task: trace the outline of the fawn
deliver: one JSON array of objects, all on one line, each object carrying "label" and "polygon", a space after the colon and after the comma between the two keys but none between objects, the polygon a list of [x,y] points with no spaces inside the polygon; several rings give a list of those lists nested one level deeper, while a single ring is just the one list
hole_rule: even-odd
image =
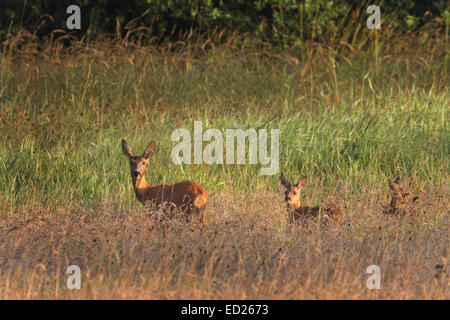
[{"label": "fawn", "polygon": [[168,185],[150,186],[145,179],[145,172],[148,161],[155,151],[155,143],[152,141],[145,150],[142,156],[135,156],[126,140],[122,140],[122,150],[124,155],[128,157],[130,165],[130,169],[134,191],[138,200],[144,205],[148,202],[153,202],[157,208],[161,208],[164,203],[169,204],[178,208],[187,214],[186,218],[190,219],[192,213],[198,214],[202,225],[205,223],[203,212],[207,199],[207,194],[204,188],[196,182],[192,181],[185,181],[176,183],[172,185]]},{"label": "fawn", "polygon": [[314,207],[301,206],[299,197],[301,189],[306,185],[307,177],[303,177],[298,183],[294,184],[290,183],[282,171],[280,178],[282,185],[286,188],[285,193],[285,201],[287,205],[287,210],[291,220],[294,222],[302,218],[307,217],[317,217],[320,212],[321,218],[329,219],[331,217],[339,222],[340,222],[344,214],[341,208],[334,204],[326,204]]},{"label": "fawn", "polygon": [[413,203],[419,199],[419,197],[413,195],[410,189],[410,185],[409,178],[405,183],[399,177],[394,181],[388,179],[388,183],[391,191],[391,201],[388,209],[385,213],[398,214],[403,215],[408,213],[415,214],[416,212],[415,208],[412,208]]}]

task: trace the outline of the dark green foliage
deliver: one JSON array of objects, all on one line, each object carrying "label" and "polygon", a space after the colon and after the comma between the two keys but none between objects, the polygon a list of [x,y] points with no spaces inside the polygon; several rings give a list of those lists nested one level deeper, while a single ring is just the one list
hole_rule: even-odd
[{"label": "dark green foliage", "polygon": [[0,34],[3,41],[9,31],[14,35],[23,27],[41,38],[49,34],[54,30],[61,29],[66,31],[67,7],[72,4],[80,5],[82,16],[82,30],[72,33],[78,37],[85,35],[92,37],[98,34],[115,34],[119,32],[123,35],[140,27],[147,35],[161,40],[167,38],[174,40],[186,37],[193,30],[200,33],[225,30],[227,32],[249,33],[261,39],[279,43],[294,42],[301,42],[308,39],[323,40],[334,38],[345,32],[345,28],[356,28],[357,24],[364,24],[368,16],[365,9],[372,4],[379,4],[381,8],[383,26],[390,26],[398,30],[405,29],[416,29],[433,20],[442,31],[448,22],[449,12],[446,0],[424,1],[402,0],[373,1],[331,0],[236,0],[232,1],[214,0],[118,0],[114,1],[102,0],[91,1],[87,0],[3,0],[0,4]]}]

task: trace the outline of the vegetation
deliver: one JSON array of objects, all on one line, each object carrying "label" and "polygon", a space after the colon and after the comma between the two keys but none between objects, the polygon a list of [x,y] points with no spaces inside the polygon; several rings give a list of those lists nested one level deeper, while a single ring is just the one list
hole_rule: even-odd
[{"label": "vegetation", "polygon": [[[373,31],[362,28],[331,43],[310,41],[275,46],[258,38],[214,32],[175,42],[144,45],[123,37],[100,37],[91,41],[75,40],[66,48],[60,39],[37,41],[24,31],[2,43],[0,57],[0,298],[400,298],[427,298],[448,299],[449,266],[448,173],[450,138],[448,127],[448,35],[436,32],[434,26],[426,27],[398,34],[389,28]],[[280,166],[292,180],[308,174],[309,180],[301,196],[304,204],[316,205],[324,201],[336,201],[347,213],[342,227],[322,228],[314,222],[298,227],[287,222],[279,176],[259,176],[260,165],[173,165],[169,155],[176,143],[169,138],[176,128],[192,129],[194,120],[201,120],[205,128],[276,128],[280,130]],[[209,195],[206,216],[209,226],[202,231],[175,220],[161,228],[136,200],[132,189],[128,163],[121,152],[120,140],[125,137],[136,151],[142,151],[152,139],[159,146],[147,169],[147,181],[153,185],[191,179],[203,184]],[[388,178],[411,177],[413,191],[420,196],[418,218],[389,217],[381,212],[389,200]],[[72,264],[82,267],[82,290],[67,290],[65,269]],[[367,290],[365,269],[375,263],[382,270],[382,290]]]},{"label": "vegetation", "polygon": [[0,133],[4,137],[0,154],[2,162],[0,186],[3,210],[39,202],[44,205],[103,204],[113,199],[119,203],[135,204],[126,160],[121,153],[120,140],[125,137],[140,153],[151,140],[156,140],[159,149],[155,154],[147,171],[149,183],[158,183],[189,179],[197,180],[211,192],[226,191],[273,191],[279,188],[278,176],[259,176],[260,165],[171,165],[170,154],[176,143],[170,140],[172,131],[178,128],[192,129],[194,120],[202,120],[204,128],[278,128],[280,132],[280,167],[291,177],[303,174],[319,178],[327,187],[349,183],[358,190],[361,186],[372,185],[376,188],[397,175],[414,176],[418,187],[422,181],[444,182],[448,173],[449,136],[447,125],[448,77],[448,59],[443,38],[413,38],[407,35],[394,42],[375,41],[358,50],[347,43],[337,48],[328,48],[312,42],[300,50],[290,48],[276,53],[261,43],[230,38],[226,44],[205,50],[201,43],[196,46],[179,43],[172,47],[133,47],[115,43],[74,46],[65,51],[56,42],[41,52],[35,50],[33,43],[23,46],[16,54],[11,46],[3,52],[1,68],[1,122]]},{"label": "vegetation", "polygon": [[140,33],[145,32],[148,36],[144,40],[156,39],[163,42],[169,38],[174,41],[200,33],[210,33],[214,30],[223,31],[226,35],[250,33],[254,37],[267,42],[282,44],[291,43],[301,43],[306,40],[325,41],[338,41],[351,35],[357,37],[359,30],[358,25],[364,25],[368,15],[365,9],[370,5],[379,5],[382,13],[383,29],[391,29],[396,32],[416,30],[432,22],[436,31],[445,32],[450,20],[450,12],[447,0],[422,1],[406,0],[359,1],[349,0],[239,0],[232,1],[212,0],[129,0],[125,1],[87,0],[80,1],[62,0],[3,0],[0,6],[0,39],[4,40],[9,34],[16,35],[25,28],[39,38],[43,38],[66,31],[66,21],[69,15],[65,12],[69,5],[77,4],[81,9],[81,30],[76,30],[70,33],[79,39],[85,37],[89,40],[95,39],[98,35],[113,34],[141,39]]}]

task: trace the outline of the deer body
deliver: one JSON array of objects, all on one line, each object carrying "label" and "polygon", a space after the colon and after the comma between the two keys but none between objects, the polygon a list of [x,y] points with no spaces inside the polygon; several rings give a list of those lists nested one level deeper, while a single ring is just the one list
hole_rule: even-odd
[{"label": "deer body", "polygon": [[334,204],[324,204],[319,206],[311,207],[305,206],[301,206],[300,201],[300,191],[306,184],[306,177],[303,177],[298,183],[294,184],[290,183],[289,181],[282,172],[280,178],[282,184],[286,188],[285,193],[285,201],[287,205],[287,210],[291,220],[294,222],[300,219],[310,217],[317,217],[320,215],[321,219],[327,219],[332,218],[340,222],[344,215],[342,209],[338,206]]},{"label": "deer body", "polygon": [[[165,185],[151,186],[147,184],[144,177],[134,187],[136,197],[144,206],[147,201],[153,201],[157,207],[164,203],[168,203],[173,204],[178,207],[181,207],[187,204],[186,213],[190,214],[192,209],[202,209],[206,203],[207,197],[206,192],[202,186],[195,182],[191,181],[185,181],[170,185]],[[189,200],[194,199],[193,202]]]},{"label": "deer body", "polygon": [[320,206],[310,207],[305,206],[294,209],[288,209],[288,212],[292,221],[296,221],[303,218],[308,217],[313,217],[317,218],[320,215],[322,219],[326,219],[333,218],[340,221],[343,215],[342,209],[338,206],[333,204],[325,204]]},{"label": "deer body", "polygon": [[148,161],[155,151],[155,146],[154,141],[150,143],[142,156],[135,156],[127,142],[122,139],[122,151],[128,158],[130,162],[130,169],[134,191],[137,199],[144,205],[147,203],[153,203],[158,208],[165,203],[176,207],[184,212],[189,216],[193,213],[200,213],[200,219],[203,224],[204,218],[202,212],[206,204],[207,198],[207,194],[204,188],[196,182],[192,181],[185,181],[169,185],[165,185],[152,186],[147,183],[145,176],[145,171]]}]

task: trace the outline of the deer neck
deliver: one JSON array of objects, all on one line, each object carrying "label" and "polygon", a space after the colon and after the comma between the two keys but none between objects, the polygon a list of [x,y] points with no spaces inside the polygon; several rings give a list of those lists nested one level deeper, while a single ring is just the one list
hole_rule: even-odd
[{"label": "deer neck", "polygon": [[132,179],[134,189],[136,196],[141,203],[144,199],[145,201],[145,196],[149,189],[151,189],[151,187],[147,182],[145,177],[145,173],[138,178],[136,179]]},{"label": "deer neck", "polygon": [[288,211],[293,212],[297,210],[299,207],[300,209],[300,202],[298,202],[294,204],[287,204],[287,207]]}]

